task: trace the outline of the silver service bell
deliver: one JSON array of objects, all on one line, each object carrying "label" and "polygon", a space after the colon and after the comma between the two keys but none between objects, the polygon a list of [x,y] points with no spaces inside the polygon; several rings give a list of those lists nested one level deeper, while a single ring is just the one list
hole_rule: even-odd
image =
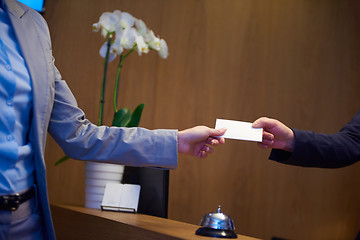
[{"label": "silver service bell", "polygon": [[237,234],[234,232],[235,226],[234,228],[233,220],[228,216],[222,213],[220,205],[219,206],[216,213],[209,213],[205,215],[202,219],[200,223],[201,227],[196,232],[197,235],[212,237],[219,238],[237,238]]}]

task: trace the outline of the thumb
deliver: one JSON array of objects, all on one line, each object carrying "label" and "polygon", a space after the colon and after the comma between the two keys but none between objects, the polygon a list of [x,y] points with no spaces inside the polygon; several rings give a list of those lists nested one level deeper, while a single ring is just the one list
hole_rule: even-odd
[{"label": "thumb", "polygon": [[275,119],[271,119],[266,117],[262,117],[258,119],[253,122],[252,126],[256,128],[272,128],[276,126],[277,125],[277,121]]},{"label": "thumb", "polygon": [[221,136],[225,134],[226,130],[226,128],[222,128],[220,129],[210,129],[209,134],[209,136],[215,137],[213,136]]}]

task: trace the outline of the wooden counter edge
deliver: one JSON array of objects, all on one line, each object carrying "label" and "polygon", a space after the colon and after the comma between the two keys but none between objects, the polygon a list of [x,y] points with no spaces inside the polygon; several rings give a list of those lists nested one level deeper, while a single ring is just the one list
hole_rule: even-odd
[{"label": "wooden counter edge", "polygon": [[[55,204],[51,204],[51,208],[57,240],[68,239],[135,239],[143,240],[148,239],[191,239],[208,240],[212,238],[195,235],[195,232],[200,226],[187,223],[136,213],[137,214],[105,211],[76,206]],[[238,235],[238,240],[256,240],[256,238]]]}]

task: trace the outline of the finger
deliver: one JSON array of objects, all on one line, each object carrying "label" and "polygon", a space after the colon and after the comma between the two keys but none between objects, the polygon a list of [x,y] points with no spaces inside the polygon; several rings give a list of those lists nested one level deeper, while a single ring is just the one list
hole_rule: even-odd
[{"label": "finger", "polygon": [[220,144],[224,144],[225,142],[225,138],[222,137],[218,139],[218,140]]},{"label": "finger", "polygon": [[213,137],[208,137],[206,141],[206,144],[215,145],[217,145],[219,141],[215,138]]},{"label": "finger", "polygon": [[206,145],[200,150],[207,152],[208,153],[212,153],[213,152],[213,148],[210,147]]},{"label": "finger", "polygon": [[214,146],[218,145],[219,143],[223,143],[224,141],[224,139],[223,138],[209,137],[206,142],[206,144],[208,144]]},{"label": "finger", "polygon": [[204,145],[201,149],[201,150],[206,152],[210,150],[209,149],[210,147],[206,145]]},{"label": "finger", "polygon": [[264,149],[268,149],[269,147],[269,145],[265,144],[258,142],[260,143],[257,143],[260,148]]},{"label": "finger", "polygon": [[275,142],[272,140],[266,139],[262,139],[264,140],[260,143],[270,146]]},{"label": "finger", "polygon": [[264,139],[273,141],[274,139],[274,135],[268,132],[264,131],[263,134],[263,141]]},{"label": "finger", "polygon": [[207,152],[203,151],[201,151],[201,155],[200,158],[206,158],[207,156]]},{"label": "finger", "polygon": [[225,142],[225,138],[221,137],[209,137],[206,142],[206,144],[211,144],[209,145],[215,146],[219,144],[224,144]]}]

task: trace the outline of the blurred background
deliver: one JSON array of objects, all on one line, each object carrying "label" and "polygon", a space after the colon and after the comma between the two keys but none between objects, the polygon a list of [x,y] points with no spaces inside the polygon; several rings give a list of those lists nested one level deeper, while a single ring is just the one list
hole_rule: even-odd
[{"label": "blurred background", "polygon": [[[198,125],[214,127],[216,118],[222,118],[252,122],[262,115],[278,119],[291,127],[325,133],[335,133],[350,120],[360,107],[360,5],[357,0],[118,0],[46,0],[44,16],[49,25],[57,67],[76,97],[80,106],[92,122],[97,122],[103,67],[103,61],[98,52],[104,40],[100,34],[92,32],[92,24],[97,22],[103,12],[117,10],[124,11],[144,20],[148,27],[167,41],[170,55],[167,60],[161,59],[154,51],[140,57],[134,52],[125,62],[121,78],[119,104],[133,109],[140,103],[145,103],[141,126],[151,129],[168,128],[180,130]],[[326,169],[304,168],[284,165],[267,160],[270,150],[260,150],[255,143],[228,139],[226,144],[221,146],[206,160],[179,155],[178,168],[170,172],[169,204],[168,218],[198,225],[205,213],[216,211],[219,203],[224,213],[232,217],[238,234],[265,239],[270,239],[275,236],[288,239],[334,239],[338,240],[353,239],[360,228],[360,163],[340,169]],[[46,158],[50,200],[54,203],[84,205],[84,162],[71,160],[55,167],[54,164],[64,153],[49,136],[46,152]],[[108,91],[105,108],[105,123],[110,126],[112,118],[112,90],[116,64],[110,66],[107,87]]]}]

